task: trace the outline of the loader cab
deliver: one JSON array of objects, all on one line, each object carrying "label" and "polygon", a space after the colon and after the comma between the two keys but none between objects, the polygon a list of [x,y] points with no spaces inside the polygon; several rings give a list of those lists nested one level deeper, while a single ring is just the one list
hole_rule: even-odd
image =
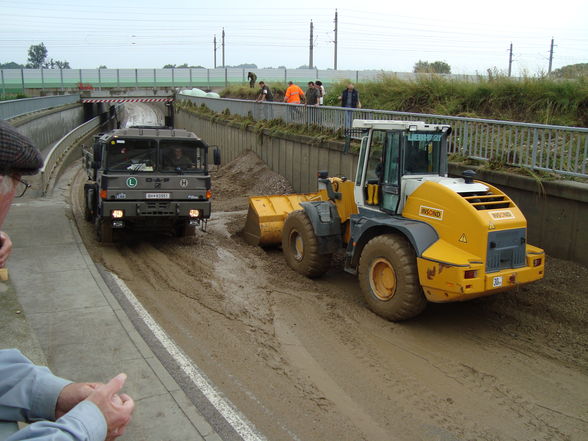
[{"label": "loader cab", "polygon": [[426,124],[422,122],[400,121],[378,121],[356,120],[353,126],[365,129],[366,133],[362,140],[354,194],[358,209],[396,214],[401,213],[407,187],[412,192],[424,178],[432,176],[447,176],[447,137],[451,130],[449,126]]}]

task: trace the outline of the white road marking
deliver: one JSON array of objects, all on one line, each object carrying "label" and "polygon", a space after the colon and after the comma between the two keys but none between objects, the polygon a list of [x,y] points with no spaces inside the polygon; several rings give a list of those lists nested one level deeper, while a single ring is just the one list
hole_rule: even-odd
[{"label": "white road marking", "polygon": [[114,280],[140,317],[160,342],[183,371],[216,409],[242,438],[245,441],[267,441],[255,429],[251,423],[235,409],[234,405],[231,403],[219,393],[205,375],[183,351],[169,338],[165,332],[155,321],[151,316],[143,307],[123,281],[111,272],[111,274]]}]

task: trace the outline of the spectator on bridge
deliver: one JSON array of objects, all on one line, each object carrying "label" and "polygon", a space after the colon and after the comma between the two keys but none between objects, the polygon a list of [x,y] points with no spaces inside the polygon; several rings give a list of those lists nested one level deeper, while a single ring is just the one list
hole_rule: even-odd
[{"label": "spectator on bridge", "polygon": [[[134,409],[134,402],[128,395],[119,393],[126,379],[126,374],[119,374],[106,384],[94,383],[74,383],[54,375],[45,367],[36,366],[16,349],[0,350],[0,421],[25,421],[33,423],[7,437],[7,441],[33,440],[42,441],[57,441],[88,440],[95,441],[112,440],[123,434]],[[5,122],[0,120],[0,228],[18,189],[22,195],[29,185],[21,181],[21,176],[36,174],[43,164],[42,156],[29,139]],[[11,250],[12,244],[8,236],[0,231],[0,254],[2,267]]]},{"label": "spectator on bridge", "polygon": [[352,83],[349,83],[346,89],[344,90],[339,98],[341,101],[341,107],[356,108],[361,108],[361,103],[359,99],[359,94]]},{"label": "spectator on bridge", "polygon": [[315,86],[315,83],[311,81],[312,82],[308,82],[308,88],[305,97],[306,97],[305,101],[305,105],[310,106],[318,106],[319,104],[320,93],[319,89]]},{"label": "spectator on bridge", "polygon": [[316,85],[320,93],[319,101],[319,105],[321,105],[321,107],[324,103],[324,97],[326,92],[324,87],[322,81],[318,80],[316,81],[315,82],[315,86]]},{"label": "spectator on bridge", "polygon": [[291,104],[300,104],[305,97],[304,93],[300,87],[289,80],[288,84],[289,86],[286,91],[284,98],[284,102]]},{"label": "spectator on bridge", "polygon": [[260,89],[256,102],[260,102],[264,101],[271,102],[273,101],[273,95],[271,91],[268,86],[267,87],[263,80],[259,82]]},{"label": "spectator on bridge", "polygon": [[257,78],[257,75],[256,74],[252,72],[248,72],[248,77],[247,77],[249,81],[250,88],[254,88],[255,83]]},{"label": "spectator on bridge", "polygon": [[[339,98],[341,101],[341,107],[352,108],[361,108],[361,103],[359,99],[359,94],[352,83],[349,83],[346,89],[344,90]],[[345,112],[345,128],[347,129],[351,128],[353,117],[353,112],[350,110]]]}]

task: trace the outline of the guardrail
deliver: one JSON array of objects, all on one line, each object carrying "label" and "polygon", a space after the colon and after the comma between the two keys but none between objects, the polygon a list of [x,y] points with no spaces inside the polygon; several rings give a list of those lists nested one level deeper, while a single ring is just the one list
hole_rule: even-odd
[{"label": "guardrail", "polygon": [[71,95],[61,95],[36,98],[29,98],[14,100],[0,101],[0,119],[8,119],[32,112],[79,102],[80,98],[80,94],[75,94]]},{"label": "guardrail", "polygon": [[41,188],[42,196],[46,195],[50,187],[51,182],[57,178],[58,172],[62,163],[79,141],[86,137],[92,132],[101,126],[101,116],[98,116],[77,127],[68,133],[55,144],[48,154],[44,165],[40,172],[41,182]]},{"label": "guardrail", "polygon": [[[378,80],[384,74],[406,80],[431,75],[377,70],[333,70],[270,68],[265,69],[223,67],[214,69],[198,68],[138,69],[0,69],[0,90],[3,94],[27,89],[58,89],[73,88],[81,90],[90,90],[98,88],[129,87],[220,87],[230,84],[243,84],[248,82],[248,71],[255,73],[258,81],[273,82],[284,82],[291,81],[303,83],[320,79],[325,84],[346,80],[358,82]],[[471,75],[439,74],[445,78],[473,81],[478,81],[481,76]]]},{"label": "guardrail", "polygon": [[450,124],[453,129],[448,141],[449,153],[474,159],[497,162],[503,164],[553,172],[565,175],[588,178],[588,128],[545,125],[495,120],[403,112],[362,109],[354,109],[326,106],[317,107],[270,102],[259,103],[249,100],[223,99],[187,96],[178,94],[178,101],[189,101],[198,106],[203,105],[218,113],[228,112],[257,120],[274,119],[279,118],[288,123],[313,124],[335,130],[350,128],[352,119],[390,120],[394,119],[422,121],[438,124]]}]

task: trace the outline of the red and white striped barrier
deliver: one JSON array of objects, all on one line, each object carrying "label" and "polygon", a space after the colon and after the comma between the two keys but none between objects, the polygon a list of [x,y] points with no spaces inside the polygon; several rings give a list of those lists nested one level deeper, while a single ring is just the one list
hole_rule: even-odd
[{"label": "red and white striped barrier", "polygon": [[112,103],[135,102],[171,102],[175,100],[169,97],[163,98],[139,98],[131,97],[129,98],[82,98],[81,101],[83,103],[101,103],[105,102]]}]

